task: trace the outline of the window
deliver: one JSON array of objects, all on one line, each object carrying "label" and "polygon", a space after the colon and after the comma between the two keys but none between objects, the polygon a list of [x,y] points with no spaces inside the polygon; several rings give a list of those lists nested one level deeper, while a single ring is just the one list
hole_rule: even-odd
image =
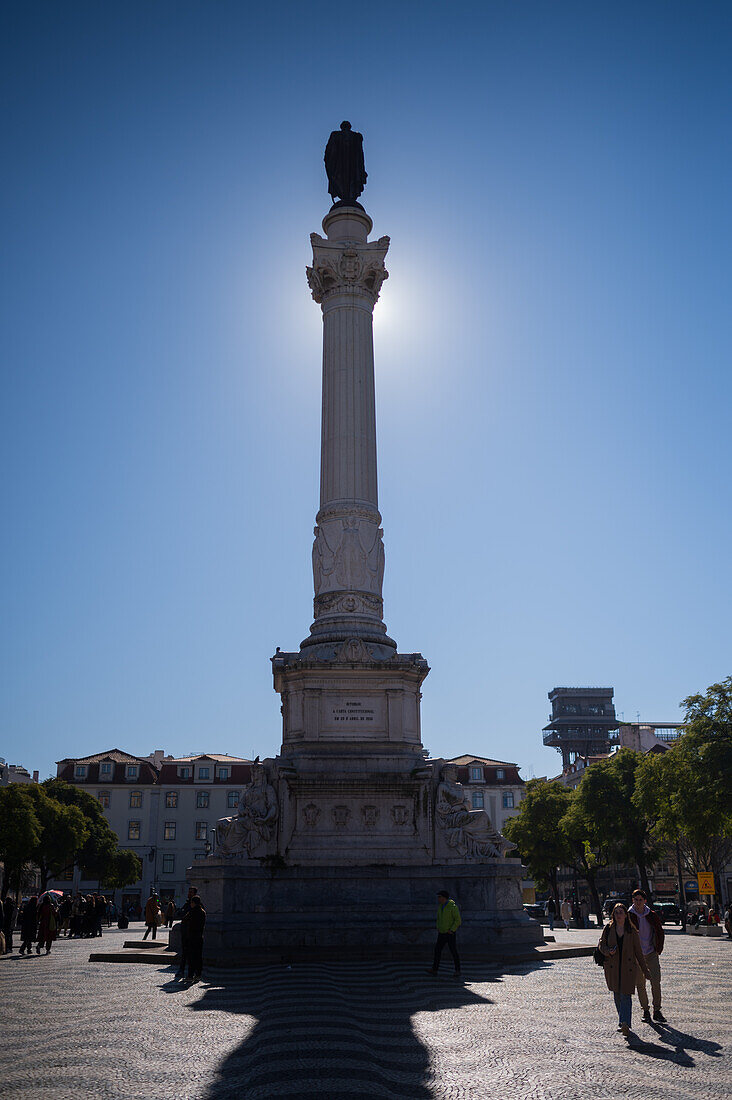
[{"label": "window", "polygon": [[484,809],[484,795],[482,791],[474,791],[471,796],[472,800],[472,809]]},{"label": "window", "polygon": [[483,771],[482,767],[478,766],[471,766],[469,770],[470,782],[481,782],[483,779]]},{"label": "window", "polygon": [[102,808],[109,808],[110,802],[110,793],[107,791],[102,791],[97,793],[97,799],[99,803]]},{"label": "window", "polygon": [[100,774],[104,776],[108,776],[112,774],[113,766],[111,762],[102,762],[100,766]]},{"label": "window", "polygon": [[220,767],[218,770],[218,778],[222,780],[228,780],[229,776],[229,767],[228,766],[224,767]]},{"label": "window", "polygon": [[164,824],[164,840],[175,840],[176,836],[176,821],[166,821]]},{"label": "window", "polygon": [[227,792],[227,808],[233,809],[237,807],[239,799],[240,793],[238,790],[231,790]]},{"label": "window", "polygon": [[86,765],[75,765],[75,778],[86,778]]},{"label": "window", "polygon": [[140,840],[140,821],[128,821],[128,840]]},{"label": "window", "polygon": [[496,768],[496,780],[505,780],[505,770],[502,768]]},{"label": "window", "polygon": [[125,773],[127,779],[137,779],[139,770],[137,765],[127,765]]},{"label": "window", "polygon": [[210,776],[210,767],[200,767],[198,774],[200,780],[209,780]]},{"label": "window", "polygon": [[198,791],[196,798],[196,804],[197,808],[209,808],[209,791]]},{"label": "window", "polygon": [[504,792],[502,798],[502,804],[504,809],[514,808],[514,792]]},{"label": "window", "polygon": [[207,840],[207,822],[203,821],[198,821],[200,822],[196,822],[195,831],[195,839],[200,841],[201,840]]},{"label": "window", "polygon": [[57,877],[57,881],[73,881],[74,873],[74,867],[68,867],[61,872]]},{"label": "window", "polygon": [[167,791],[165,797],[165,804],[166,808],[177,808],[178,802],[178,792],[172,791]]},{"label": "window", "polygon": [[579,710],[578,705],[574,704],[565,704],[562,709],[564,714],[578,714]]},{"label": "window", "polygon": [[131,791],[129,798],[129,804],[130,808],[141,808],[142,804],[142,792],[138,791]]},{"label": "window", "polygon": [[181,779],[189,779],[191,776],[191,767],[184,766],[179,768],[179,775]]},{"label": "window", "polygon": [[162,860],[162,873],[174,873],[175,867],[175,856],[172,854],[164,854]]},{"label": "window", "polygon": [[604,714],[604,705],[593,704],[588,706],[588,713],[591,715],[596,715],[598,716]]}]

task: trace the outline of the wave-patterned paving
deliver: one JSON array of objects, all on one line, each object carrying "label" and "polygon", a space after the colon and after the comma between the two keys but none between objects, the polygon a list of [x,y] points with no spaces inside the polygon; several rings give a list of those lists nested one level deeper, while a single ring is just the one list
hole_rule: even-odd
[{"label": "wave-patterned paving", "polygon": [[[202,983],[189,987],[174,981],[172,967],[126,964],[89,964],[89,941],[58,942],[50,956],[0,958],[0,1095],[3,1100],[291,1100],[504,1100],[614,1100],[640,1088],[644,1100],[711,1100],[732,1095],[732,942],[684,936],[670,928],[662,961],[666,1028],[645,1026],[634,1009],[635,1038],[629,1046],[616,1031],[612,999],[592,959],[578,958],[502,970],[472,963],[466,950],[464,985],[454,982],[447,967],[437,980],[425,972],[429,963],[300,964],[206,971]],[[103,947],[117,947],[126,933],[105,932]]]},{"label": "wave-patterned paving", "polygon": [[241,1012],[258,1020],[243,1046],[225,1060],[209,1093],[209,1100],[245,1095],[250,1100],[268,1097],[382,1097],[386,1100],[424,1100],[432,1096],[430,1055],[414,1034],[411,1017],[418,1012],[449,1011],[484,999],[450,977],[440,978],[415,973],[415,968],[383,963],[368,964],[295,966],[276,971],[271,967],[247,971],[246,976],[221,970],[209,975],[209,984],[195,1007],[201,1011]]}]

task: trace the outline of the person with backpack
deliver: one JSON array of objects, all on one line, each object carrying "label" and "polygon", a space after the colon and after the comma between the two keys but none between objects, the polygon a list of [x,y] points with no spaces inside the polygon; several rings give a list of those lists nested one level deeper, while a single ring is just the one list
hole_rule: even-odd
[{"label": "person with backpack", "polygon": [[437,940],[435,946],[432,967],[429,972],[437,975],[443,948],[447,945],[453,960],[455,969],[454,974],[455,978],[460,978],[461,966],[456,944],[456,934],[461,922],[461,918],[457,904],[451,899],[448,890],[440,890],[437,895],[438,899],[437,924]]},{"label": "person with backpack", "polygon": [[613,908],[610,922],[603,930],[597,948],[604,959],[604,973],[608,988],[613,994],[618,1017],[618,1030],[627,1038],[630,1033],[632,1017],[632,998],[636,988],[638,971],[650,978],[651,973],[644,958],[639,934],[628,915],[625,905],[618,903]]}]

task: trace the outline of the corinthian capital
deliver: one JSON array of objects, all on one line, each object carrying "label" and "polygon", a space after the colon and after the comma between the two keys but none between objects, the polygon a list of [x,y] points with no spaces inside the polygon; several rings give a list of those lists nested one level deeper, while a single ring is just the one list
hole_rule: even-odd
[{"label": "corinthian capital", "polygon": [[384,263],[390,240],[388,236],[381,237],[378,241],[370,243],[346,241],[330,242],[314,232],[311,239],[313,250],[313,266],[305,268],[313,299],[318,303],[324,302],[329,295],[345,293],[369,298],[373,304],[377,302],[382,284],[388,276]]}]

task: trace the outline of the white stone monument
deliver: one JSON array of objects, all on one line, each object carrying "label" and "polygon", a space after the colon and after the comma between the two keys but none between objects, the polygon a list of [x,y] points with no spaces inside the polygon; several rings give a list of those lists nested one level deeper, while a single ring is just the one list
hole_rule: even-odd
[{"label": "white stone monument", "polygon": [[[421,948],[433,939],[437,889],[449,888],[462,910],[461,943],[486,945],[541,942],[541,929],[523,914],[519,862],[504,858],[506,844],[484,811],[469,809],[453,766],[425,759],[420,732],[421,686],[430,669],[420,653],[400,654],[383,621],[384,546],[378,500],[372,313],[387,273],[384,263],[390,238],[368,241],[373,222],[356,200],[361,191],[356,187],[323,218],[324,237],[312,233],[313,262],[306,272],[312,295],[324,313],[320,501],[313,543],[314,622],[297,652],[277,652],[272,660],[275,689],[282,698],[283,736],[280,754],[256,766],[236,814],[218,823],[216,852],[188,872],[207,908],[206,956],[222,962],[273,951]],[[328,168],[332,194],[344,194],[341,177],[334,183]]]}]

